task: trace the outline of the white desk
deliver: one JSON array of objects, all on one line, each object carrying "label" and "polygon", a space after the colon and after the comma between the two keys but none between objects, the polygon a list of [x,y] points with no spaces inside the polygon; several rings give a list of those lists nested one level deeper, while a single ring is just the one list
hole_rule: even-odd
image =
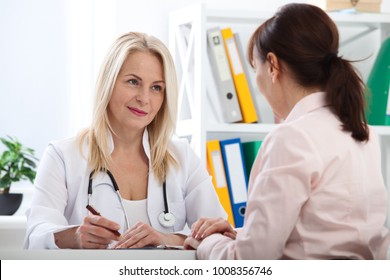
[{"label": "white desk", "polygon": [[26,230],[26,216],[0,216],[0,250],[13,250],[22,249]]},{"label": "white desk", "polygon": [[141,249],[110,250],[72,250],[68,249],[56,250],[4,250],[0,249],[0,260],[29,260],[33,259],[38,260],[196,260],[196,251],[192,250],[183,250]]},{"label": "white desk", "polygon": [[24,195],[21,207],[13,216],[0,216],[0,260],[7,260],[34,259],[40,260],[51,259],[65,260],[82,259],[113,259],[134,260],[163,259],[176,260],[180,259],[185,260],[191,260],[195,259],[195,251],[181,250],[153,250],[149,249],[139,250],[23,250],[23,243],[25,235],[27,219],[25,213],[30,206],[33,187],[21,185],[11,189],[14,192],[22,192]]},{"label": "white desk", "polygon": [[26,230],[26,219],[25,212],[30,208],[33,192],[33,187],[31,183],[25,182],[19,182],[11,187],[11,193],[23,193],[23,199],[20,207],[14,215],[10,216],[0,216],[0,250],[9,250],[22,249]]},{"label": "white desk", "polygon": [[26,216],[0,216],[0,260],[19,260],[26,259],[49,260],[53,259],[60,260],[73,260],[82,259],[103,260],[107,259],[130,260],[150,260],[157,259],[161,260],[165,259],[170,260],[192,260],[196,259],[195,251],[185,250],[144,249],[110,250],[23,250],[22,248],[25,235],[26,225]]}]

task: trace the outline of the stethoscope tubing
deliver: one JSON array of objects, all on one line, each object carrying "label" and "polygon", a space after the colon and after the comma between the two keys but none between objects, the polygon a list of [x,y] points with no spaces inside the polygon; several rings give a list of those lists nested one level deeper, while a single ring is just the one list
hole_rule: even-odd
[{"label": "stethoscope tubing", "polygon": [[[175,222],[175,217],[170,213],[169,212],[167,195],[166,186],[166,180],[164,180],[163,185],[163,194],[164,206],[164,210],[160,215],[158,218],[160,224],[165,227],[169,227],[173,226]],[[129,229],[129,222],[128,217],[123,204],[123,200],[119,192],[119,187],[112,173],[108,170],[106,170],[107,175],[109,176],[111,181],[113,185],[114,190],[118,198],[121,205],[121,207],[125,217],[127,229]],[[91,199],[93,190],[92,191],[92,186],[93,176],[95,172],[96,171],[92,171],[89,176],[88,189],[88,203],[89,205]]]},{"label": "stethoscope tubing", "polygon": [[[106,172],[110,178],[111,181],[113,185],[114,190],[117,196],[121,206],[121,208],[125,218],[126,228],[128,229],[130,228],[128,216],[126,212],[123,204],[123,200],[119,192],[119,188],[113,175],[108,169]],[[89,206],[90,202],[92,195],[92,182],[95,171],[92,171],[89,176],[88,191],[88,204]]]}]

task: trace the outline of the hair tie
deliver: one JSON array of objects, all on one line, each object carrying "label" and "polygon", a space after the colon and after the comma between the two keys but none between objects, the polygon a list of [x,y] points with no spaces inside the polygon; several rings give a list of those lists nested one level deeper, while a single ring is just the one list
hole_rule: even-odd
[{"label": "hair tie", "polygon": [[325,65],[329,67],[334,59],[337,59],[338,57],[337,53],[329,52],[331,53],[329,53],[325,56],[323,60]]}]

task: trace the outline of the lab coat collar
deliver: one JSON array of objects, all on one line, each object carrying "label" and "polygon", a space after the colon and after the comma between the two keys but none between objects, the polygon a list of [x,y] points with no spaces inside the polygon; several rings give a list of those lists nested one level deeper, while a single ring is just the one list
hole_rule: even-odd
[{"label": "lab coat collar", "polygon": [[149,136],[147,128],[145,128],[143,135],[142,143],[143,143],[144,150],[149,160],[150,163],[150,147]]},{"label": "lab coat collar", "polygon": [[[147,128],[145,128],[143,133],[143,137],[142,142],[145,153],[147,156],[150,163],[150,149],[149,136]],[[109,132],[108,139],[109,150],[110,154],[113,152],[114,148],[114,144],[112,134],[113,133]]]},{"label": "lab coat collar", "polygon": [[307,113],[315,110],[322,107],[328,106],[328,105],[326,101],[326,93],[324,92],[316,92],[308,95],[304,97],[295,104],[295,105],[285,120],[284,123],[290,122],[295,120],[301,116]]}]

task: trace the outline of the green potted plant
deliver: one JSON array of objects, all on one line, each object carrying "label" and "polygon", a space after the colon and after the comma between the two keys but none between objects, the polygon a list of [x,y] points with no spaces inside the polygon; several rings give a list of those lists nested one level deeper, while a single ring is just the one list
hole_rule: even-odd
[{"label": "green potted plant", "polygon": [[15,213],[19,207],[22,201],[23,194],[19,193],[9,193],[12,183],[24,180],[33,181],[36,175],[36,163],[38,160],[34,155],[34,150],[24,146],[15,138],[8,136],[6,138],[0,137],[0,140],[5,147],[5,148],[0,157],[0,215],[11,215]]}]

